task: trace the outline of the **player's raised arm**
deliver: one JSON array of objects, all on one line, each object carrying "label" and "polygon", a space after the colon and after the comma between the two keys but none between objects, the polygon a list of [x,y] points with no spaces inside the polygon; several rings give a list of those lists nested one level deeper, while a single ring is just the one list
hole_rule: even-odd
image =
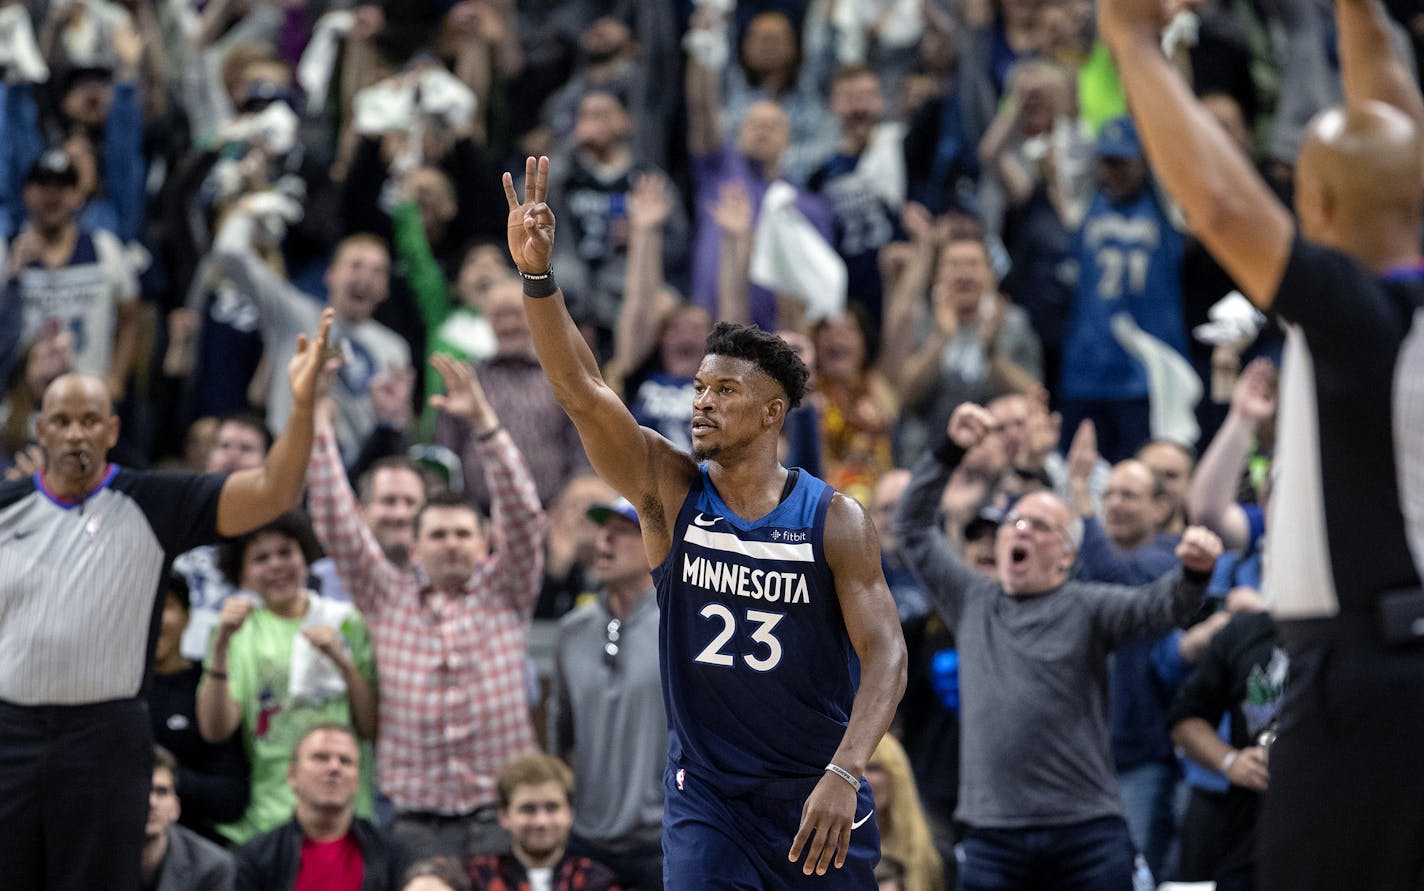
[{"label": "player's raised arm", "polygon": [[642,511],[650,499],[660,496],[659,482],[671,481],[680,472],[688,478],[697,471],[692,461],[656,434],[641,428],[623,403],[602,378],[595,357],[570,316],[550,268],[556,220],[547,203],[549,158],[529,158],[526,163],[523,200],[516,192],[512,178],[507,172],[502,179],[509,207],[507,234],[510,252],[524,280],[525,305],[537,356],[550,382],[557,402],[574,422],[590,461],[599,475]]},{"label": "player's raised arm", "polygon": [[1294,222],[1246,159],[1200,104],[1164,54],[1159,41],[1165,14],[1163,0],[1098,0],[1099,31],[1114,55],[1152,169],[1183,211],[1191,228],[1257,307],[1268,309],[1273,301],[1285,268],[1294,235]]}]

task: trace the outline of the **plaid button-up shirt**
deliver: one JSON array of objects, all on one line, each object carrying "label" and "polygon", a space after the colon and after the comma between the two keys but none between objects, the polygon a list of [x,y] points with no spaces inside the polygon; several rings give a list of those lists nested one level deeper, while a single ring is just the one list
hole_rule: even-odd
[{"label": "plaid button-up shirt", "polygon": [[526,630],[538,596],[542,576],[544,515],[530,473],[509,435],[502,431],[480,446],[493,499],[490,555],[477,565],[462,595],[453,596],[431,589],[422,570],[404,571],[387,560],[364,521],[330,434],[317,433],[309,472],[309,507],[315,530],[357,607],[365,616],[375,644],[380,695],[377,759],[379,785],[399,809],[460,816],[496,801],[495,777],[508,760],[537,750],[525,689]]}]

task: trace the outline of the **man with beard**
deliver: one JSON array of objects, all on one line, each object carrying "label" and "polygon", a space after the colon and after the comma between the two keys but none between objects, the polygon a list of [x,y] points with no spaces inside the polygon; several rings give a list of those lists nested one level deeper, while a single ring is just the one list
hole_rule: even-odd
[{"label": "man with beard", "polygon": [[526,628],[539,594],[542,576],[544,515],[528,467],[469,366],[439,354],[431,362],[446,382],[446,394],[431,398],[435,406],[469,428],[494,502],[488,521],[468,502],[446,492],[429,498],[413,518],[412,571],[390,560],[353,496],[336,449],[330,408],[320,412],[310,472],[309,509],[317,536],[336,565],[338,576],[369,624],[375,645],[381,692],[379,766],[380,785],[397,809],[392,835],[413,858],[441,855],[461,857],[507,849],[507,840],[496,822],[495,781],[501,764],[536,749],[525,693]]}]

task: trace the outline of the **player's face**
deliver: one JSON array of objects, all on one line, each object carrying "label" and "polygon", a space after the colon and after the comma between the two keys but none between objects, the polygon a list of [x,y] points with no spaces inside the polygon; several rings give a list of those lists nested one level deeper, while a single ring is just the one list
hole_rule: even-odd
[{"label": "player's face", "polygon": [[452,588],[463,586],[473,573],[476,565],[488,553],[488,543],[481,530],[478,515],[471,509],[454,506],[448,507],[429,507],[421,516],[413,556],[415,561],[422,565],[432,582],[440,586]]},{"label": "player's face", "polygon": [[514,848],[537,860],[547,858],[566,844],[572,821],[572,810],[563,787],[553,780],[542,783],[516,786],[511,796],[508,808],[500,811],[500,823],[510,834]]},{"label": "player's face", "polygon": [[278,610],[301,597],[308,574],[308,566],[299,544],[295,539],[274,531],[268,531],[257,535],[247,546],[243,561],[242,586],[260,596],[269,609]]},{"label": "player's face", "polygon": [[260,466],[265,458],[265,439],[259,432],[245,424],[229,421],[222,424],[218,429],[213,447],[208,456],[206,470],[210,473],[230,473]]},{"label": "player's face", "polygon": [[995,547],[1001,587],[1010,595],[1027,595],[1044,593],[1062,584],[1071,568],[1074,554],[1068,541],[1069,514],[1065,505],[1058,499],[1045,493],[1037,493],[1023,497],[1002,523],[997,533]]},{"label": "player's face", "polygon": [[772,413],[768,411],[767,390],[775,387],[751,361],[709,354],[704,358],[694,379],[693,418],[691,422],[692,454],[699,461],[724,457],[769,431],[774,431]]},{"label": "player's face", "polygon": [[46,449],[49,470],[61,479],[86,480],[101,472],[107,451],[117,443],[119,420],[113,415],[108,393],[102,382],[94,378],[66,375],[52,383],[43,396],[41,415],[37,425],[38,442]]},{"label": "player's face", "polygon": [[149,809],[145,826],[145,835],[149,840],[163,834],[167,827],[179,818],[179,801],[176,794],[176,784],[171,771],[164,767],[158,767],[153,770],[149,801]]},{"label": "player's face", "polygon": [[359,780],[359,750],[355,741],[349,734],[334,730],[322,730],[310,734],[301,744],[300,750],[288,769],[288,783],[300,803],[312,808],[341,810],[351,807],[356,797]]},{"label": "player's face", "polygon": [[407,559],[414,542],[414,519],[425,498],[423,480],[412,469],[399,467],[381,467],[372,477],[369,499],[363,506],[364,517],[382,550],[390,557],[401,563]]}]

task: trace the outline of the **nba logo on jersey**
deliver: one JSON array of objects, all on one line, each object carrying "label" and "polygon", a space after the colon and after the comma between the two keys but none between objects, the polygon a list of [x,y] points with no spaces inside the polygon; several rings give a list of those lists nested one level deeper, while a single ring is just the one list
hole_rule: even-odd
[{"label": "nba logo on jersey", "polygon": [[685,781],[686,773],[685,769],[677,769],[675,776],[675,780],[678,791],[685,791]]}]

